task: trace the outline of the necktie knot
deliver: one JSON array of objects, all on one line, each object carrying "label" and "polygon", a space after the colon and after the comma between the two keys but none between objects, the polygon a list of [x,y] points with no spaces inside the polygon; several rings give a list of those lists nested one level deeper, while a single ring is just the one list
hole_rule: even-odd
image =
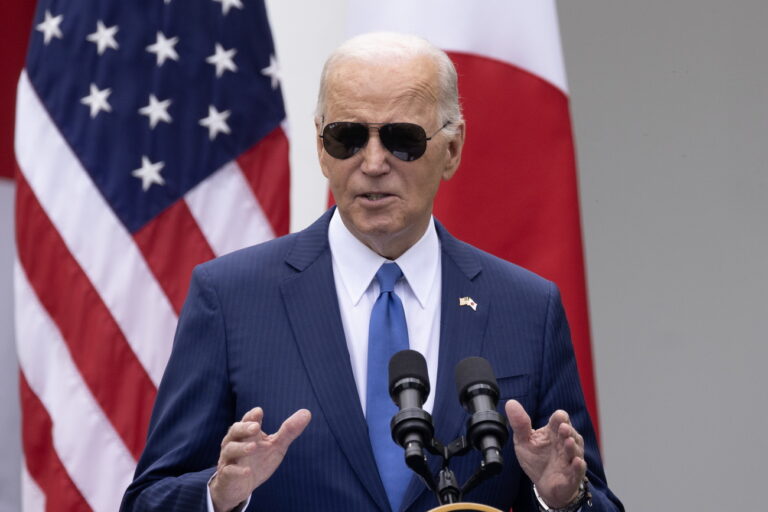
[{"label": "necktie knot", "polygon": [[376,278],[379,284],[381,293],[394,291],[395,284],[399,278],[403,276],[403,272],[396,263],[383,263],[376,274]]}]

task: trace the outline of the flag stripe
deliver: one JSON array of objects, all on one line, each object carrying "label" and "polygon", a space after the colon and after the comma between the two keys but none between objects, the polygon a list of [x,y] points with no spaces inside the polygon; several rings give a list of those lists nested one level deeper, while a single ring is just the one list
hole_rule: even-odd
[{"label": "flag stripe", "polygon": [[[28,341],[18,347],[19,362],[28,385],[50,416],[55,419],[52,425],[52,436],[53,444],[64,467],[86,500],[94,510],[116,510],[119,505],[119,498],[109,487],[102,484],[101,479],[127,486],[130,481],[135,461],[93,397],[71,355],[61,333],[38,300],[21,266],[15,265],[15,284],[19,323],[17,330],[19,337]],[[116,382],[123,383],[119,371],[114,372]]]},{"label": "flag stripe", "polygon": [[[16,151],[19,167],[54,226],[117,322],[136,355],[157,387],[169,356],[177,318],[172,306],[152,274],[132,238],[107,204],[44,109],[25,72],[19,80]],[[18,231],[29,229],[20,223]],[[27,219],[17,217],[21,223]],[[41,150],[41,141],[45,147]]]},{"label": "flag stripe", "polygon": [[[246,246],[256,244],[274,238],[274,230],[244,176],[243,172],[235,161],[224,166],[185,195],[185,200],[193,217],[216,255],[221,255]],[[236,226],[232,225],[233,221],[237,222]]]},{"label": "flag stripe", "polygon": [[178,201],[169,207],[134,234],[134,239],[161,286],[173,305],[176,312],[180,312],[187,293],[188,286],[194,265],[216,257],[184,201]]},{"label": "flag stripe", "polygon": [[[20,385],[21,405],[24,421],[24,427],[22,431],[22,441],[26,458],[26,464],[30,475],[41,490],[45,493],[48,510],[60,510],[84,512],[91,509],[75,486],[61,462],[54,448],[51,434],[52,424],[50,417],[43,406],[30,388],[22,372],[20,374]],[[25,495],[25,510],[29,510]]]},{"label": "flag stripe", "polygon": [[45,512],[46,498],[43,491],[30,474],[26,462],[22,459],[21,476],[21,499],[22,509],[26,512]]},{"label": "flag stripe", "polygon": [[289,203],[290,189],[290,179],[288,149],[288,140],[282,127],[279,126],[258,143],[237,158],[238,163],[271,225],[276,236],[280,236],[288,233],[290,213]]},{"label": "flag stripe", "polygon": [[6,2],[3,6],[3,15],[0,19],[0,34],[2,34],[2,44],[0,44],[0,178],[13,178],[15,166],[15,162],[13,154],[13,131],[16,88],[16,80],[23,67],[25,52],[29,38],[29,28],[31,24],[36,2]]},{"label": "flag stripe", "polygon": [[[25,218],[25,228],[17,233],[19,259],[39,300],[58,327],[84,380],[133,455],[137,458],[142,450],[156,390],[144,369],[136,358],[106,306],[70,253],[31,191],[22,175],[17,176],[17,218]],[[48,260],[38,258],[36,254],[45,254]]]}]

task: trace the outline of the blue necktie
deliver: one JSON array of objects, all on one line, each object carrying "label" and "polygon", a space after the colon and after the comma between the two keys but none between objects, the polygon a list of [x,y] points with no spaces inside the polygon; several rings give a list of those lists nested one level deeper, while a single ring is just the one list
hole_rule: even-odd
[{"label": "blue necktie", "polygon": [[380,286],[380,294],[372,309],[370,320],[369,333],[367,379],[366,416],[372,448],[392,510],[398,511],[411,476],[411,471],[405,464],[403,449],[391,439],[390,420],[399,410],[388,394],[388,362],[396,352],[410,348],[403,304],[394,292],[394,284],[403,275],[401,270],[396,263],[384,263],[375,274]]}]

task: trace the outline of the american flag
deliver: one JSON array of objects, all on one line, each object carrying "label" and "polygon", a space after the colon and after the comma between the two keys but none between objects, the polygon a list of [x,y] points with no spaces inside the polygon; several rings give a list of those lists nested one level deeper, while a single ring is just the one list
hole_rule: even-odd
[{"label": "american flag", "polygon": [[288,143],[282,127],[285,117],[275,53],[264,2],[255,0],[79,0],[41,0],[36,9],[26,65],[18,84],[15,150],[18,164],[16,209],[18,260],[15,271],[16,334],[21,372],[24,466],[22,473],[24,510],[73,510],[116,511],[143,447],[152,405],[170,350],[176,322],[194,265],[223,253],[288,233]]}]

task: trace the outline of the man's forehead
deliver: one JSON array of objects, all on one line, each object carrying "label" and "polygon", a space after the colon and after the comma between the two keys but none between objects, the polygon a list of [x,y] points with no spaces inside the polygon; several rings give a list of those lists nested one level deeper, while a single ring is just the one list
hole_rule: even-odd
[{"label": "man's forehead", "polygon": [[406,59],[391,59],[381,62],[374,62],[349,59],[337,64],[328,77],[326,94],[328,110],[365,108],[370,105],[382,108],[411,107],[430,107],[438,102],[438,88],[436,66],[431,59],[419,56]]}]

